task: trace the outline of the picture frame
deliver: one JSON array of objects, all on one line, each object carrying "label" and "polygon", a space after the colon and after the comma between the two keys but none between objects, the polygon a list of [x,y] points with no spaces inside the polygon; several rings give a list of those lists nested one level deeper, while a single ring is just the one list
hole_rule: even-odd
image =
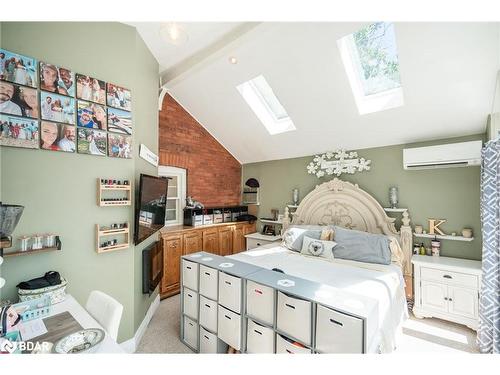
[{"label": "picture frame", "polygon": [[34,88],[38,88],[37,60],[34,58],[3,49],[0,48],[0,80],[14,83],[20,85]]},{"label": "picture frame", "polygon": [[75,99],[71,97],[66,96],[49,92],[41,91],[40,94],[40,99],[41,119],[46,121],[64,123],[72,125],[75,125]]},{"label": "picture frame", "polygon": [[108,156],[117,158],[132,159],[132,137],[130,136],[122,135],[118,134],[108,133]]},{"label": "picture frame", "polygon": [[112,107],[130,112],[132,110],[131,101],[131,91],[125,88],[108,82],[106,90],[106,102],[108,107]]},{"label": "picture frame", "polygon": [[39,147],[39,121],[36,119],[24,118],[6,114],[0,114],[0,146],[17,147],[21,148],[38,149]]},{"label": "picture frame", "polygon": [[107,145],[107,141],[106,132],[100,130],[85,128],[77,128],[77,152],[80,154],[87,154],[99,156],[106,156]]},{"label": "picture frame", "polygon": [[42,121],[40,127],[40,149],[53,151],[57,151],[73,153],[76,152],[76,125],[63,124],[45,121]]},{"label": "picture frame", "polygon": [[92,128],[102,130],[107,130],[107,118],[106,108],[100,104],[78,100],[77,103],[77,124],[79,127]]},{"label": "picture frame", "polygon": [[62,95],[74,97],[76,91],[75,74],[71,69],[40,61],[39,64],[39,72],[40,90],[51,92]]},{"label": "picture frame", "polygon": [[107,104],[106,103],[106,83],[103,81],[93,77],[84,74],[76,73],[76,98],[82,100],[89,101],[103,105]]},{"label": "picture frame", "polygon": [[33,118],[38,119],[39,115],[39,109],[38,94],[37,89],[25,86],[21,86],[7,81],[0,81],[0,113],[16,116]]},{"label": "picture frame", "polygon": [[109,132],[113,132],[122,134],[131,135],[133,126],[132,120],[132,116],[131,112],[129,112],[119,109],[111,107],[108,107],[107,114],[107,128]]}]

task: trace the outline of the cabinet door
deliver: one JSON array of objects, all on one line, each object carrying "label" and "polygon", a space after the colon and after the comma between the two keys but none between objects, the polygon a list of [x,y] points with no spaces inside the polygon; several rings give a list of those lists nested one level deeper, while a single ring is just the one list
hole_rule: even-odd
[{"label": "cabinet door", "polygon": [[449,313],[454,314],[469,318],[476,319],[478,316],[478,294],[477,290],[450,286],[448,289],[448,293]]},{"label": "cabinet door", "polygon": [[221,227],[219,230],[218,235],[218,239],[219,255],[223,256],[230,255],[232,254],[233,246],[233,226],[227,226],[225,227]]},{"label": "cabinet door", "polygon": [[251,224],[249,223],[244,225],[243,229],[244,235],[250,234],[251,233],[255,233],[256,231],[256,224],[255,222]]},{"label": "cabinet door", "polygon": [[239,225],[235,225],[233,232],[233,254],[241,252],[245,250],[246,246],[246,244],[244,234],[244,225],[240,224]]},{"label": "cabinet door", "polygon": [[163,238],[164,268],[164,274],[161,286],[161,296],[164,297],[178,293],[180,289],[180,259],[182,255],[182,235],[171,235]]},{"label": "cabinet door", "polygon": [[203,251],[204,251],[215,254],[219,254],[218,247],[218,233],[217,228],[213,228],[209,229],[203,230],[202,236],[203,244]]},{"label": "cabinet door", "polygon": [[448,311],[447,294],[447,286],[443,284],[435,283],[434,282],[422,281],[421,289],[422,293],[421,297],[422,299],[422,307],[432,309],[437,311],[446,312]]},{"label": "cabinet door", "polygon": [[195,231],[190,233],[184,234],[184,255],[185,255],[201,251],[202,249],[202,235],[200,231]]}]

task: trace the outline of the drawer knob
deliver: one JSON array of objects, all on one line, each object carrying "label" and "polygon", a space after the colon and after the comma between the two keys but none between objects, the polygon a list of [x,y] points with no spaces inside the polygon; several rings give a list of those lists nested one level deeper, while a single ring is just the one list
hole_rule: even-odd
[{"label": "drawer knob", "polygon": [[330,322],[340,326],[343,327],[343,323],[340,322],[333,319],[330,319]]},{"label": "drawer knob", "polygon": [[291,308],[291,309],[295,309],[295,306],[289,304],[285,304],[285,306]]},{"label": "drawer knob", "polygon": [[442,276],[444,277],[442,278],[452,279],[452,276],[446,274]]}]

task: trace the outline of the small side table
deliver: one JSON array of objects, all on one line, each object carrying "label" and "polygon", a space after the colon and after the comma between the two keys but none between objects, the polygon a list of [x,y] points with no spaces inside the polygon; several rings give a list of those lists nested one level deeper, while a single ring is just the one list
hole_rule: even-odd
[{"label": "small side table", "polygon": [[266,245],[273,243],[279,244],[282,238],[280,235],[266,235],[259,233],[253,233],[245,235],[247,242],[246,240],[247,246],[246,251],[250,250]]}]

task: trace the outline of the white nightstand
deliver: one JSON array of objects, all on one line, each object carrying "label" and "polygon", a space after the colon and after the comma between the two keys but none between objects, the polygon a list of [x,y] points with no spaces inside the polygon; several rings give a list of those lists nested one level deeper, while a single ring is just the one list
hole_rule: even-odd
[{"label": "white nightstand", "polygon": [[418,318],[435,317],[463,324],[474,330],[478,328],[478,315],[479,293],[481,282],[481,262],[477,261],[446,257],[441,257],[414,255],[412,261],[414,268],[415,292],[415,301],[412,313]]},{"label": "white nightstand", "polygon": [[259,233],[251,233],[253,234],[249,234],[245,235],[245,236],[247,240],[246,242],[247,246],[246,250],[249,250],[272,243],[280,244],[279,243],[282,238],[280,235],[266,235]]}]

